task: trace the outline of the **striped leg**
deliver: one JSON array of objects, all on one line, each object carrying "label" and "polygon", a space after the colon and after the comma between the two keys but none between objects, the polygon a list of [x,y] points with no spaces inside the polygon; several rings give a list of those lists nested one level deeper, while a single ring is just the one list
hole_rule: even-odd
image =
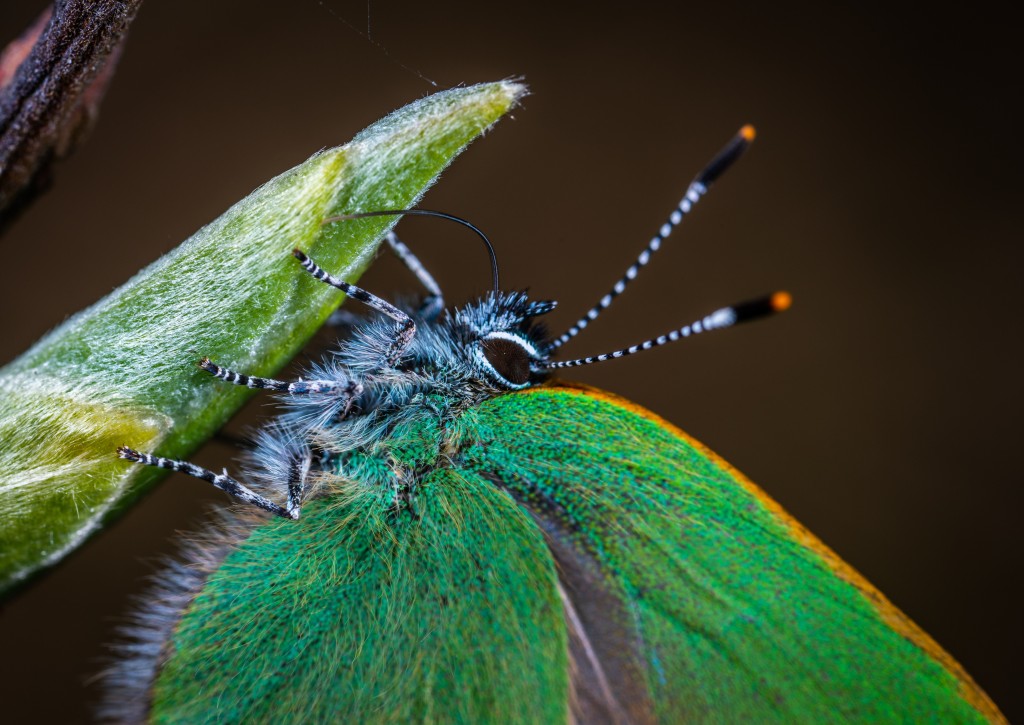
[{"label": "striped leg", "polygon": [[300,250],[294,249],[293,254],[313,277],[341,290],[351,297],[390,317],[396,321],[395,337],[385,355],[385,365],[394,366],[402,356],[415,335],[416,331],[415,323],[406,313],[382,299],[354,285],[348,283],[327,273]]},{"label": "striped leg", "polygon": [[226,469],[220,474],[188,462],[160,457],[136,451],[122,445],[117,451],[120,458],[136,463],[184,473],[206,481],[244,502],[255,506],[278,516],[295,520],[299,518],[301,510],[301,501],[304,490],[305,474],[309,463],[296,461],[294,474],[289,477],[287,504],[283,507],[250,489],[227,474]]},{"label": "striped leg", "polygon": [[[416,277],[427,293],[418,311],[419,316],[430,321],[436,319],[444,309],[444,301],[443,294],[437,282],[408,247],[397,236],[393,231],[388,231],[386,239],[392,251]],[[361,321],[360,316],[344,308],[340,308],[331,314],[325,324],[332,327],[352,328]]]},{"label": "striped leg", "polygon": [[419,310],[420,317],[430,320],[436,319],[444,309],[444,300],[442,291],[436,281],[412,252],[397,236],[393,231],[389,231],[386,238],[389,245],[394,253],[417,278],[428,293]]},{"label": "striped leg", "polygon": [[320,380],[291,382],[246,375],[220,366],[212,362],[208,357],[204,357],[199,363],[199,367],[218,378],[230,383],[256,389],[265,389],[299,395],[321,393],[334,393],[353,398],[362,392],[362,385],[354,381]]}]

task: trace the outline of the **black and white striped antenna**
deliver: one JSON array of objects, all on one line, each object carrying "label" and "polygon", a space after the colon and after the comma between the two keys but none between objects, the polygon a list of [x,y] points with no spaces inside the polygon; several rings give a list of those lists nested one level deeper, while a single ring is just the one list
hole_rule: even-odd
[{"label": "black and white striped antenna", "polygon": [[538,371],[582,366],[628,356],[702,333],[725,328],[787,310],[791,304],[791,295],[782,291],[717,310],[695,322],[660,336],[626,348],[604,354],[566,361],[549,362],[536,366]]},{"label": "black and white striped antenna", "polygon": [[548,345],[546,352],[550,354],[577,335],[604,311],[648,263],[651,257],[708,190],[715,180],[737,160],[750,145],[756,135],[753,126],[745,125],[739,131],[690,184],[682,199],[634,262],[606,295],[575,323]]}]

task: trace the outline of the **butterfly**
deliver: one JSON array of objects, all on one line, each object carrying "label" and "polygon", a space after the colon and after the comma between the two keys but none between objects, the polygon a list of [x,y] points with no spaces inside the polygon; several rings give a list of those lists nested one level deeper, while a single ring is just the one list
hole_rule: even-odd
[{"label": "butterfly", "polygon": [[117,453],[128,462],[174,470],[207,480],[245,505],[226,511],[164,572],[108,679],[107,716],[122,721],[225,722],[662,722],[1003,721],[1000,712],[957,663],[898,609],[740,473],[673,425],[622,398],[589,387],[553,380],[556,371],[615,359],[781,312],[791,301],[781,292],[722,308],[663,335],[610,353],[559,361],[555,355],[615,301],[722,173],[744,153],[755,135],[745,126],[698,175],[656,235],[606,295],[563,334],[551,335],[539,321],[556,303],[500,290],[494,251],[485,235],[463,219],[425,210],[372,211],[327,220],[420,213],[448,217],[477,231],[491,253],[494,289],[474,302],[446,311],[440,286],[393,231],[386,241],[427,290],[420,304],[403,308],[331,275],[300,249],[293,252],[305,272],[375,310],[377,316],[353,323],[339,349],[295,382],[253,376],[204,357],[199,366],[221,382],[277,392],[285,411],[260,431],[241,477],[123,447]]}]

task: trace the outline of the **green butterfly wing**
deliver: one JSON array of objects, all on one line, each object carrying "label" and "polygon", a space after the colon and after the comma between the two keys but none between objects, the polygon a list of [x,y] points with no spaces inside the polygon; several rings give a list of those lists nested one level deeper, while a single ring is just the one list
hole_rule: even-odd
[{"label": "green butterfly wing", "polygon": [[391,516],[385,496],[339,495],[310,502],[298,523],[275,519],[259,527],[224,560],[183,615],[168,644],[169,655],[153,687],[152,721],[172,723],[252,723],[565,722],[568,685],[567,647],[554,567],[538,528],[508,496],[481,479],[446,468],[425,476],[416,495],[417,518]]},{"label": "green butterfly wing", "polygon": [[[671,426],[627,402],[590,389],[560,385],[497,397],[441,425],[436,419],[400,425],[351,472],[352,480],[306,505],[299,521],[270,520],[258,526],[215,565],[169,637],[152,690],[151,718],[158,722],[583,722],[1001,722],[1003,716],[954,661],[879,593],[727,464]],[[395,490],[365,481],[412,480],[408,511],[394,512]]]},{"label": "green butterfly wing", "polygon": [[[577,670],[591,669],[581,701],[612,701],[607,710],[630,708],[633,720],[725,722],[1002,722],[1002,715],[957,663],[883,596],[735,470],[680,431],[630,403],[591,389],[562,385],[493,399],[474,412],[472,423],[479,444],[464,451],[468,468],[505,487],[537,517],[556,557],[567,594],[573,643]],[[603,661],[612,669],[599,676]]]}]

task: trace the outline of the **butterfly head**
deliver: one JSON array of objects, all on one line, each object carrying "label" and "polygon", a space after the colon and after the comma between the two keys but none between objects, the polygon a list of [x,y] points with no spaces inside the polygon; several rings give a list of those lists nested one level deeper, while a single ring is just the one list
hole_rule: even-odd
[{"label": "butterfly head", "polygon": [[488,383],[501,390],[518,390],[543,381],[548,375],[542,366],[548,361],[548,335],[544,326],[536,323],[534,318],[552,311],[557,304],[553,301],[529,301],[525,294],[496,292],[488,295],[477,302],[456,311],[451,321],[460,334],[469,363],[477,374]]},{"label": "butterfly head", "polygon": [[[480,383],[490,392],[520,390],[541,382],[554,371],[618,359],[707,332],[783,311],[789,307],[790,296],[783,292],[777,292],[716,310],[666,333],[620,349],[580,358],[557,361],[550,360],[560,349],[597,319],[621,294],[718,178],[746,151],[754,137],[753,127],[744,125],[688,186],[684,196],[635,261],[605,295],[569,328],[557,336],[549,336],[545,328],[535,323],[534,318],[555,309],[552,301],[529,301],[525,294],[500,292],[497,258],[493,246],[485,234],[470,222],[446,213],[419,209],[373,211],[334,217],[324,222],[373,216],[422,215],[439,217],[462,224],[476,233],[485,245],[491,260],[493,291],[477,302],[452,312],[446,317],[450,342],[456,346],[450,349],[457,359],[453,366]],[[420,269],[418,262],[412,269]],[[427,275],[431,285],[437,286]]]}]

